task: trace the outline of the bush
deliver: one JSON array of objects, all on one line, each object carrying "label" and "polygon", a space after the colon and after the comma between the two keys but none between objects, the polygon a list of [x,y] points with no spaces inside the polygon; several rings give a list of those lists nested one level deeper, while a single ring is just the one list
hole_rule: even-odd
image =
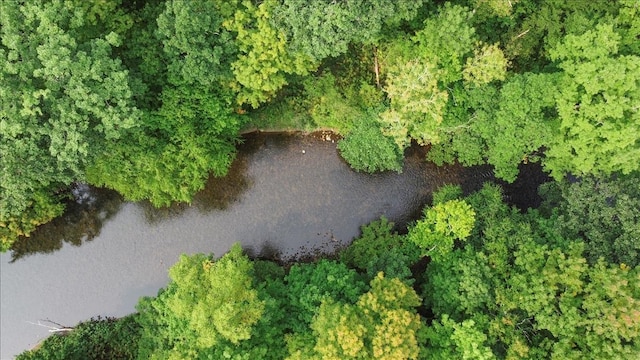
[{"label": "bush", "polygon": [[345,138],[338,143],[338,148],[342,156],[353,169],[370,173],[378,171],[394,170],[401,173],[402,165],[403,153],[391,138],[385,136],[381,131],[377,121],[368,120],[363,120],[358,122],[353,130],[347,134]]}]

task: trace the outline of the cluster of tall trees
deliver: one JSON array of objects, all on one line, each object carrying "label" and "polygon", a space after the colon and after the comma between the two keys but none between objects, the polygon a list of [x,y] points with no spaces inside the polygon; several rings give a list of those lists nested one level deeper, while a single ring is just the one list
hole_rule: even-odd
[{"label": "cluster of tall trees", "polygon": [[156,296],[142,299],[132,317],[90,321],[68,336],[49,338],[38,351],[24,353],[19,358],[68,358],[363,359],[487,359],[498,358],[637,359],[640,355],[640,48],[640,3],[636,0],[605,1],[519,0],[316,0],[229,0],[225,1],[141,0],[35,0],[0,2],[0,250],[8,250],[15,241],[61,213],[73,182],[84,182],[117,190],[129,200],[147,199],[157,206],[190,201],[210,175],[224,176],[233,160],[240,131],[261,121],[278,124],[278,117],[296,115],[294,127],[331,129],[342,136],[338,152],[358,171],[402,170],[403,151],[413,143],[430,147],[427,158],[437,163],[492,164],[499,179],[514,181],[521,163],[540,162],[555,180],[542,186],[543,206],[522,213],[503,203],[500,188],[490,185],[464,198],[459,188],[447,186],[433,195],[433,203],[401,236],[385,218],[363,227],[361,236],[332,258],[284,265],[272,261],[248,259],[238,244],[220,258],[202,254],[182,257],[170,270],[171,283]]},{"label": "cluster of tall trees", "polygon": [[438,163],[493,164],[498,177],[512,182],[520,163],[538,161],[558,180],[567,174],[607,176],[636,172],[640,163],[640,65],[640,18],[637,0],[606,1],[512,0],[460,0],[444,2],[423,0],[346,0],[342,1],[250,0],[211,1],[153,0],[122,1],[32,0],[0,2],[0,167],[0,238],[3,249],[61,213],[68,188],[75,181],[113,188],[132,200],[147,199],[160,207],[174,201],[189,202],[210,175],[223,176],[232,162],[240,130],[270,108],[288,111],[266,111],[272,118],[296,112],[311,127],[332,129],[345,137],[339,144],[340,153],[357,171],[401,170],[403,150],[413,142],[432,146],[428,158]]},{"label": "cluster of tall trees", "polygon": [[[481,190],[464,197],[460,187],[447,185],[434,194],[432,205],[425,208],[423,216],[402,235],[394,231],[394,224],[383,218],[362,227],[361,235],[331,258],[283,265],[269,260],[250,260],[238,244],[220,258],[205,254],[185,255],[169,270],[170,283],[154,297],[141,298],[136,314],[119,320],[97,320],[83,324],[71,335],[49,338],[38,351],[22,353],[18,359],[108,358],[111,353],[126,358],[155,359],[416,359],[636,359],[640,354],[640,273],[637,236],[638,227],[621,227],[635,215],[636,226],[640,214],[638,206],[621,211],[618,220],[609,216],[619,206],[625,208],[633,191],[637,202],[638,180],[623,177],[594,183],[590,180],[562,187],[546,185],[543,206],[523,212],[504,203],[500,187],[486,183]],[[581,204],[575,204],[576,192],[588,191]],[[581,213],[587,208],[600,208],[585,218]],[[622,188],[628,189],[614,194],[610,191]]]}]

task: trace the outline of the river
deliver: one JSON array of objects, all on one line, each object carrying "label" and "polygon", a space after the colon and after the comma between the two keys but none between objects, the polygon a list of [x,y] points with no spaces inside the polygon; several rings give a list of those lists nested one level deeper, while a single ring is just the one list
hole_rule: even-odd
[{"label": "river", "polygon": [[[337,154],[335,140],[322,135],[267,135],[254,134],[246,136],[228,176],[222,179],[211,179],[204,190],[198,194],[191,205],[178,205],[158,210],[145,203],[125,202],[114,192],[81,186],[76,189],[76,200],[66,215],[43,227],[12,252],[0,255],[0,358],[7,359],[35,345],[50,333],[37,323],[47,319],[68,326],[95,316],[122,316],[132,312],[139,297],[153,295],[168,282],[167,271],[181,254],[202,252],[223,255],[234,242],[240,242],[250,255],[288,258],[315,252],[329,252],[337,246],[346,244],[359,233],[359,227],[383,215],[400,224],[413,220],[430,200],[431,191],[446,183],[461,184],[467,192],[479,188],[483,181],[491,178],[489,167],[464,168],[459,166],[438,167],[424,161],[423,149],[415,148],[408,150],[403,171],[368,175],[352,171]],[[523,193],[516,187],[513,194]]]}]

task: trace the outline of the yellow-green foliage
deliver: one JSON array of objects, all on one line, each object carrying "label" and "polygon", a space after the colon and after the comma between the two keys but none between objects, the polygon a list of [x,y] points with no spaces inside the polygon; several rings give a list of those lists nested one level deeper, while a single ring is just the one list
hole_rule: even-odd
[{"label": "yellow-green foliage", "polygon": [[37,226],[48,222],[52,219],[62,214],[65,206],[57,200],[42,192],[37,192],[33,194],[31,202],[19,216],[12,216],[9,214],[4,214],[0,215],[0,251],[7,251],[16,240],[22,236],[27,236],[36,229]]},{"label": "yellow-green foliage", "polygon": [[223,25],[227,30],[235,32],[239,51],[238,59],[231,64],[237,82],[234,86],[237,96],[238,105],[248,104],[255,108],[272,98],[278,90],[287,84],[286,75],[291,74],[305,75],[317,67],[317,63],[312,61],[310,57],[299,51],[291,51],[288,47],[285,34],[280,30],[273,27],[271,23],[272,13],[277,4],[276,0],[268,0],[256,5],[249,1],[243,1],[242,6],[234,13],[233,17],[224,21]]},{"label": "yellow-green foliage", "polygon": [[470,235],[474,225],[476,213],[468,203],[463,200],[454,199],[442,203],[438,203],[424,211],[424,218],[418,221],[414,227],[410,229],[409,235],[409,239],[421,248],[425,253],[435,258],[440,258],[452,250],[455,240],[464,240]]},{"label": "yellow-green foliage", "polygon": [[314,349],[319,358],[335,360],[346,359],[417,359],[419,351],[417,333],[423,325],[415,309],[421,302],[414,290],[398,279],[388,279],[384,277],[383,273],[379,273],[371,282],[371,289],[360,297],[355,305],[339,303],[325,302],[321,305],[319,312],[311,326],[318,339]]}]

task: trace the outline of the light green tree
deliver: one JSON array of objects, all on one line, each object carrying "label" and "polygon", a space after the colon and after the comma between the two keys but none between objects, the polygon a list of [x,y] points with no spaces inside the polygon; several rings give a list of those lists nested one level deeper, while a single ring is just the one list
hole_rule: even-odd
[{"label": "light green tree", "polygon": [[456,199],[437,204],[424,210],[424,218],[418,221],[410,230],[408,236],[409,240],[416,244],[426,254],[434,258],[442,258],[453,249],[455,240],[464,240],[470,235],[474,225],[476,214],[472,207],[463,200]]},{"label": "light green tree", "polygon": [[476,85],[482,85],[495,80],[503,81],[506,77],[506,73],[508,64],[508,60],[505,58],[504,54],[497,44],[491,45],[484,45],[474,50],[474,56],[468,58],[465,66],[463,70],[463,77],[466,82]]},{"label": "light green tree", "polygon": [[278,1],[268,0],[256,5],[250,1],[243,1],[241,6],[235,12],[232,17],[223,22],[223,27],[236,34],[235,41],[238,47],[238,58],[231,65],[237,83],[234,87],[237,94],[237,101],[239,105],[248,104],[255,108],[272,98],[281,88],[287,84],[287,74],[305,75],[317,67],[310,57],[300,51],[294,51],[288,48],[285,34],[272,25],[271,20],[273,11],[278,5]]},{"label": "light green tree", "polygon": [[250,338],[253,328],[263,315],[265,304],[258,296],[258,292],[253,285],[253,264],[243,253],[239,244],[235,244],[226,255],[215,261],[208,256],[201,254],[190,256],[182,255],[179,261],[169,271],[171,282],[165,291],[161,292],[157,298],[144,298],[137,307],[141,314],[141,322],[146,327],[141,340],[141,356],[156,358],[178,358],[193,357],[211,347],[225,341],[235,344]]},{"label": "light green tree", "polygon": [[554,130],[556,134],[549,145],[544,162],[545,166],[556,179],[561,179],[567,171],[576,174],[602,174],[607,175],[617,171],[626,174],[638,169],[640,162],[640,141],[637,135],[640,131],[640,57],[633,55],[617,55],[620,38],[611,25],[600,24],[594,29],[579,35],[568,35],[556,46],[550,52],[551,57],[563,71],[563,76],[560,80],[557,107],[560,122]]}]

